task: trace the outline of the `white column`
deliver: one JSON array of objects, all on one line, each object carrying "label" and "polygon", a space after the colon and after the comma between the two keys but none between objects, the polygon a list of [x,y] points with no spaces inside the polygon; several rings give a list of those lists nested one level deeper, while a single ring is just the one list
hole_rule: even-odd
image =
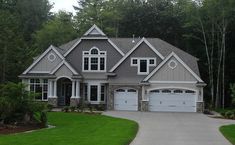
[{"label": "white column", "polygon": [[48,80],[49,84],[49,88],[48,91],[49,97],[52,97],[52,81],[50,80]]},{"label": "white column", "polygon": [[75,81],[73,79],[72,84],[72,96],[70,97],[75,97]]},{"label": "white column", "polygon": [[80,83],[77,79],[76,81],[76,97],[79,98],[80,98]]},{"label": "white column", "polygon": [[97,101],[100,102],[101,98],[101,85],[100,82],[97,86],[97,90],[98,88],[97,93]]},{"label": "white column", "polygon": [[58,81],[54,80],[54,92],[53,96],[56,97],[57,97],[57,82]]},{"label": "white column", "polygon": [[147,98],[145,98],[145,89],[144,88],[146,87],[142,86],[142,100],[147,100]]}]

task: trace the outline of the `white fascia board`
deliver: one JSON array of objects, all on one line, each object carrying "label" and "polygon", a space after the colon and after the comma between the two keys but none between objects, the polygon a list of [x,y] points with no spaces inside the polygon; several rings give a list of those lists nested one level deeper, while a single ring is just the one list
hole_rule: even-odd
[{"label": "white fascia board", "polygon": [[86,36],[89,35],[90,32],[94,29],[96,29],[101,35],[105,36],[105,35],[101,29],[99,28],[94,24],[84,35]]},{"label": "white fascia board", "polygon": [[190,73],[200,82],[203,82],[200,77],[189,68],[174,52],[170,53],[156,68],[142,81],[147,81],[161,68],[172,56],[176,58]]},{"label": "white fascia board", "polygon": [[77,45],[81,42],[81,39],[79,39],[65,54],[64,55],[65,58]]},{"label": "white fascia board", "polygon": [[119,49],[121,48],[118,48],[109,38],[108,41],[122,56],[126,55]]},{"label": "white fascia board", "polygon": [[130,53],[131,54],[144,42],[156,53],[163,61],[164,57],[149,43],[145,38],[143,38],[128,52],[113,68],[111,68],[110,72],[112,72],[126,59],[129,55],[130,57]]},{"label": "white fascia board", "polygon": [[78,74],[74,68],[67,62],[64,60],[59,64],[58,65],[53,71],[52,70],[50,74],[53,74],[60,68],[64,65],[68,67],[71,72],[76,75],[78,75]]},{"label": "white fascia board", "polygon": [[44,53],[39,56],[27,69],[23,72],[23,74],[27,74],[41,59],[51,50],[53,50],[63,61],[64,59],[64,57],[55,49],[53,45],[52,45],[45,51],[44,52]]}]

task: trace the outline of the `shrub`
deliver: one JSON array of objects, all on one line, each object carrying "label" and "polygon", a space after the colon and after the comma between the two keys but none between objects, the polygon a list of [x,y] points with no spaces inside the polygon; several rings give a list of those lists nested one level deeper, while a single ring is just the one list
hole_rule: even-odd
[{"label": "shrub", "polygon": [[64,106],[66,107],[63,107],[62,111],[65,112],[69,112],[69,106]]},{"label": "shrub", "polygon": [[52,111],[53,107],[53,105],[49,104],[47,104],[47,108],[49,112]]},{"label": "shrub", "polygon": [[234,112],[232,111],[228,111],[226,112],[225,113],[225,118],[229,119],[233,119]]},{"label": "shrub", "polygon": [[230,84],[231,96],[232,97],[231,104],[234,108],[235,106],[235,84]]},{"label": "shrub", "polygon": [[75,106],[71,106],[70,108],[71,112],[74,112],[76,108]]},{"label": "shrub", "polygon": [[26,123],[29,121],[35,121],[34,114],[38,112],[42,112],[45,108],[45,104],[41,102],[34,101],[34,96],[38,94],[36,94],[25,90],[26,85],[25,85],[21,83],[9,83],[1,85],[0,86],[0,122],[2,122],[6,124],[18,122],[22,122],[22,121]]},{"label": "shrub", "polygon": [[47,117],[47,112],[46,111],[42,111],[40,117],[41,124],[43,127],[47,127],[48,126],[47,123],[48,122]]}]

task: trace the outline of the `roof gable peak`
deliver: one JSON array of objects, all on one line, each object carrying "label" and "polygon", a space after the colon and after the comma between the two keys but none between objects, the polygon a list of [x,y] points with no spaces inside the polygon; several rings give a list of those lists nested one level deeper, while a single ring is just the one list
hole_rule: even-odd
[{"label": "roof gable peak", "polygon": [[86,32],[84,35],[85,36],[89,36],[91,35],[96,36],[101,36],[99,35],[104,36],[106,36],[102,30],[96,25],[95,24],[87,31]]}]

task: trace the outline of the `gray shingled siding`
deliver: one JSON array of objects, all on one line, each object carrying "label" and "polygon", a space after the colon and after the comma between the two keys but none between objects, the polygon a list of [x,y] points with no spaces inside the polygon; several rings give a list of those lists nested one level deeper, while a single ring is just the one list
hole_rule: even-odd
[{"label": "gray shingled siding", "polygon": [[[29,72],[30,73],[32,71],[52,71],[55,67],[56,69],[56,66],[63,60],[52,50],[50,51],[49,52],[49,53],[42,58]],[[56,56],[56,59],[53,61],[52,62],[48,60],[48,56],[52,53]]]},{"label": "gray shingled siding", "polygon": [[[106,40],[82,40],[82,42],[71,52],[70,53],[66,58],[69,63],[77,70],[83,75],[82,70],[82,51],[89,51],[92,47],[96,46],[95,47],[99,48],[99,50],[103,51],[107,51],[107,58],[106,63],[107,61],[106,70],[109,71],[122,57],[122,55]],[[95,72],[94,74],[96,74]]]},{"label": "gray shingled siding", "polygon": [[[131,62],[131,57],[156,57],[157,63],[157,65],[162,61],[160,57],[150,48],[144,43],[143,43],[125,60],[114,72],[118,75],[115,77],[109,78],[110,82],[120,84],[120,83],[123,84],[129,83],[130,84],[137,84],[143,80],[147,75],[137,75],[138,69],[138,67],[136,66],[130,66]],[[150,72],[156,67],[150,67],[149,72]]]}]

